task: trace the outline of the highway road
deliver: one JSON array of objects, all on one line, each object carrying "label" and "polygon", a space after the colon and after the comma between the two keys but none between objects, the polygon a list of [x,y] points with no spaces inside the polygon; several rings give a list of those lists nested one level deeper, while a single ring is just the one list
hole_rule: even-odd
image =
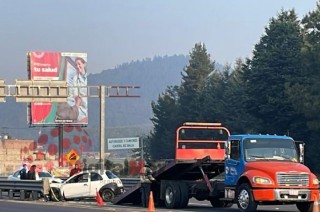
[{"label": "highway road", "polygon": [[[146,209],[141,207],[129,205],[114,205],[110,203],[106,203],[102,206],[98,206],[94,200],[84,201],[77,201],[55,202],[47,202],[40,200],[33,201],[29,200],[24,201],[0,199],[0,205],[1,211],[8,212],[34,212],[36,211],[41,212],[45,211],[46,212],[93,212],[101,211],[120,212],[146,212]],[[162,212],[166,212],[175,211],[180,212],[184,211],[195,212],[230,211],[238,211],[238,210],[235,204],[232,208],[225,209],[219,208],[211,208],[210,202],[204,201],[199,202],[193,199],[189,203],[188,208],[183,209],[179,210],[171,210],[164,208],[156,208],[156,211]],[[259,206],[257,210],[263,212],[272,211],[285,212],[283,211],[292,212],[298,211],[295,205],[283,205],[281,206]]]}]

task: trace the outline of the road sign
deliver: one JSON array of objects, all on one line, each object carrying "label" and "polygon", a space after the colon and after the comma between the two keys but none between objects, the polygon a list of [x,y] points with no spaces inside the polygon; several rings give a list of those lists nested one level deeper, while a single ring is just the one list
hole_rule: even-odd
[{"label": "road sign", "polygon": [[130,138],[111,138],[107,140],[108,144],[108,150],[125,149],[132,149],[139,148],[139,137],[132,137]]},{"label": "road sign", "polygon": [[72,165],[74,165],[80,158],[80,157],[77,152],[76,150],[72,149],[71,149],[67,155],[67,161]]}]

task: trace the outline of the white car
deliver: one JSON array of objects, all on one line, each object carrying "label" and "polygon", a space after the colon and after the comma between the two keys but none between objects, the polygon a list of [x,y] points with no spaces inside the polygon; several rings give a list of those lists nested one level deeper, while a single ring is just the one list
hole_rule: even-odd
[{"label": "white car", "polygon": [[[36,180],[41,180],[47,178],[49,179],[49,182],[55,182],[59,183],[63,182],[63,180],[58,178],[56,178],[50,174],[50,173],[46,171],[41,171],[43,172],[38,172],[38,174],[36,176]],[[13,174],[8,176],[8,180],[20,180],[20,170],[17,171]]]},{"label": "white car", "polygon": [[65,181],[61,183],[50,183],[51,190],[50,191],[50,198],[54,201],[58,201],[62,199],[62,196],[66,200],[74,199],[87,198],[92,198],[96,197],[98,191],[104,202],[110,202],[118,195],[125,191],[121,180],[114,174],[110,170],[106,170],[103,174],[98,171],[84,171],[72,176]]}]

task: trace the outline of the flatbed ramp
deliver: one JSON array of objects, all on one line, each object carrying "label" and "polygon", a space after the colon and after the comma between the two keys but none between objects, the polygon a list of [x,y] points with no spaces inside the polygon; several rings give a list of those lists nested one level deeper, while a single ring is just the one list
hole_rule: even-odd
[{"label": "flatbed ramp", "polygon": [[[224,161],[215,161],[211,160],[209,156],[204,157],[204,158],[196,160],[174,160],[163,166],[157,170],[155,170],[152,174],[156,181],[156,182],[160,182],[162,180],[196,180],[203,179],[203,174],[204,172],[209,179],[219,175],[224,169]],[[124,203],[140,204],[141,200],[140,190],[141,184],[140,181],[138,184],[132,187],[114,199],[113,204],[126,204]],[[152,187],[160,185],[156,183],[152,183]]]}]

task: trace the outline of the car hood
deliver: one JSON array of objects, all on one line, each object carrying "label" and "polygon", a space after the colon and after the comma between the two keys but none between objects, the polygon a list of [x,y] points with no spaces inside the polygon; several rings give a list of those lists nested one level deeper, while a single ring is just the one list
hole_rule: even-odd
[{"label": "car hood", "polygon": [[61,183],[64,181],[62,179],[56,178],[49,178],[49,182],[56,183]]}]

